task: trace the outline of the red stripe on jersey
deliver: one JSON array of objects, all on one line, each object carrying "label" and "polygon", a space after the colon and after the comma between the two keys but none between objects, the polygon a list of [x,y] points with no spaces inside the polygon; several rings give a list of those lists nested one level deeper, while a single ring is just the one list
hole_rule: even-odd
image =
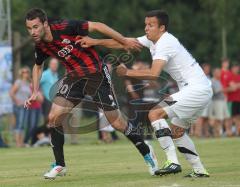
[{"label": "red stripe on jersey", "polygon": [[83,23],[82,25],[82,29],[87,30],[88,30],[88,21],[87,23]]},{"label": "red stripe on jersey", "polygon": [[[78,50],[78,48],[74,47],[72,51],[70,52],[78,58],[80,58],[86,65],[90,73],[96,73],[96,71],[97,71],[95,66],[94,65],[93,60],[85,53]],[[60,42],[61,41],[56,40],[55,43],[60,46],[64,47],[66,45]],[[71,40],[72,39],[76,39],[73,37],[67,37]],[[78,63],[79,67],[80,66],[82,65]]]},{"label": "red stripe on jersey", "polygon": [[52,24],[50,25],[53,30],[61,30],[65,29],[68,24],[68,22],[66,21],[64,21],[61,23]]},{"label": "red stripe on jersey", "polygon": [[56,56],[53,52],[48,49],[48,47],[47,47],[43,45],[42,44],[41,49],[42,51],[47,54],[51,56],[56,57]]},{"label": "red stripe on jersey", "polygon": [[[58,51],[57,47],[56,47],[49,43],[46,47],[42,42],[42,48],[43,50],[47,50],[46,53],[50,55],[52,57],[59,58],[57,55],[52,52],[53,50],[54,52]],[[71,67],[66,63],[62,61],[59,61],[63,63],[63,64],[66,68],[68,72],[73,70],[71,68]]]},{"label": "red stripe on jersey", "polygon": [[67,72],[71,73],[73,71],[77,71],[78,75],[82,76],[86,75],[85,74],[81,68],[81,66],[79,66],[79,63],[75,61],[75,60],[70,57],[70,54],[69,56],[65,58],[67,62],[65,63],[69,62],[70,62],[70,63],[73,67],[74,69]]},{"label": "red stripe on jersey", "polygon": [[86,48],[86,50],[88,50],[95,58],[98,62],[100,72],[102,69],[102,63],[101,62],[98,54],[94,48],[90,47],[91,48]]},{"label": "red stripe on jersey", "polygon": [[63,25],[52,25],[52,27],[57,28],[64,28],[68,25],[65,24]]},{"label": "red stripe on jersey", "polygon": [[93,61],[86,53],[82,52],[75,48],[72,50],[72,52],[75,56],[79,58],[86,64],[88,69],[90,73],[96,73],[96,71],[97,71],[95,66],[94,65]]},{"label": "red stripe on jersey", "polygon": [[[100,60],[99,56],[94,48],[90,47],[91,48],[85,48],[85,50],[86,50],[93,55],[96,60],[97,60],[99,69],[101,72],[102,68],[102,64]],[[77,40],[76,37],[76,36],[63,35],[59,36],[63,39],[66,39],[64,38],[71,40],[69,41],[75,42]],[[86,57],[91,59],[91,61],[93,61],[90,57],[86,55]],[[94,69],[97,67],[93,66],[91,66],[95,68]],[[96,71],[92,73],[94,73],[97,71],[95,70]],[[81,53],[83,53],[82,51]]]},{"label": "red stripe on jersey", "polygon": [[[85,50],[86,50],[92,54],[97,61],[99,66],[99,69],[101,72],[102,68],[102,64],[101,62],[98,54],[94,48],[90,47],[91,48],[85,48]],[[63,35],[59,36],[63,39],[66,39],[64,38],[71,40],[69,41],[75,42],[77,40],[76,37],[76,36]],[[96,68],[95,66],[94,69]]]},{"label": "red stripe on jersey", "polygon": [[[80,66],[78,62],[73,59],[72,59],[70,55],[67,55],[65,59],[66,60],[65,64],[67,65],[68,62],[71,64],[74,69],[71,69],[67,72],[76,71],[77,71],[77,73],[81,76],[85,75],[84,74],[84,71],[83,71],[81,66]],[[57,40],[55,40],[56,45],[60,45],[58,46],[63,47],[66,45]]]},{"label": "red stripe on jersey", "polygon": [[[57,58],[59,58],[57,54],[57,52],[59,49],[55,46],[50,43],[48,43],[46,47],[48,51],[52,53],[52,55],[50,56]],[[52,52],[53,50],[54,52],[55,53]]]},{"label": "red stripe on jersey", "polygon": [[59,27],[51,26],[51,29],[54,30],[63,30],[67,27],[65,26]]}]

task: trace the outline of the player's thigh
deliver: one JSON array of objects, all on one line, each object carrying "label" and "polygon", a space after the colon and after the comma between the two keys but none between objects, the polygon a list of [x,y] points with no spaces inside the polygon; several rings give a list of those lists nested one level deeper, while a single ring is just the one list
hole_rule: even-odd
[{"label": "player's thigh", "polygon": [[[178,92],[170,96],[173,98],[173,102],[174,102],[171,106],[167,106],[166,109],[167,109],[167,113],[172,111],[174,115],[174,113],[181,119],[185,119],[194,117],[195,118],[201,115],[201,114],[204,109],[209,103],[211,99],[212,93],[212,92],[211,88],[207,87],[206,88],[200,87],[191,86],[184,88]],[[169,116],[170,118],[174,116]]]}]

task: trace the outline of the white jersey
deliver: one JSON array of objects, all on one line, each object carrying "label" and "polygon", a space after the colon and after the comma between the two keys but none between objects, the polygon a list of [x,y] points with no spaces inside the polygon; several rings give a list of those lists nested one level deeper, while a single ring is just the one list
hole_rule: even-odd
[{"label": "white jersey", "polygon": [[192,56],[183,46],[171,33],[165,32],[154,45],[153,41],[148,40],[146,36],[144,36],[137,38],[140,43],[144,46],[150,49],[151,57],[152,55],[152,60],[162,60],[166,61],[166,63],[163,70],[167,72],[177,83],[180,90],[184,86],[190,84],[198,84],[211,85],[200,66]]}]

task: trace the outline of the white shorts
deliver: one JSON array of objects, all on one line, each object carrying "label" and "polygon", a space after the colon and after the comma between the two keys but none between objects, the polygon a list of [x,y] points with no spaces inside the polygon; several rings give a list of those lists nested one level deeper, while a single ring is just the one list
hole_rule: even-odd
[{"label": "white shorts", "polygon": [[170,96],[175,102],[174,104],[163,107],[163,108],[166,112],[174,125],[180,126],[180,127],[188,129],[194,122],[202,113],[204,109],[209,103],[211,100],[213,94],[212,87],[207,85],[201,85],[197,84],[199,85],[188,85],[184,87],[178,92]]}]

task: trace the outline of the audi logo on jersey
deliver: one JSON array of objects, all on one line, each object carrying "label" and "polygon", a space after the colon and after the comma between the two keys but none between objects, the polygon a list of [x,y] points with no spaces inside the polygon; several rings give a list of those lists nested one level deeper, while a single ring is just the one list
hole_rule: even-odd
[{"label": "audi logo on jersey", "polygon": [[59,51],[58,52],[58,56],[63,58],[70,53],[73,49],[73,45],[68,45],[66,46]]}]

